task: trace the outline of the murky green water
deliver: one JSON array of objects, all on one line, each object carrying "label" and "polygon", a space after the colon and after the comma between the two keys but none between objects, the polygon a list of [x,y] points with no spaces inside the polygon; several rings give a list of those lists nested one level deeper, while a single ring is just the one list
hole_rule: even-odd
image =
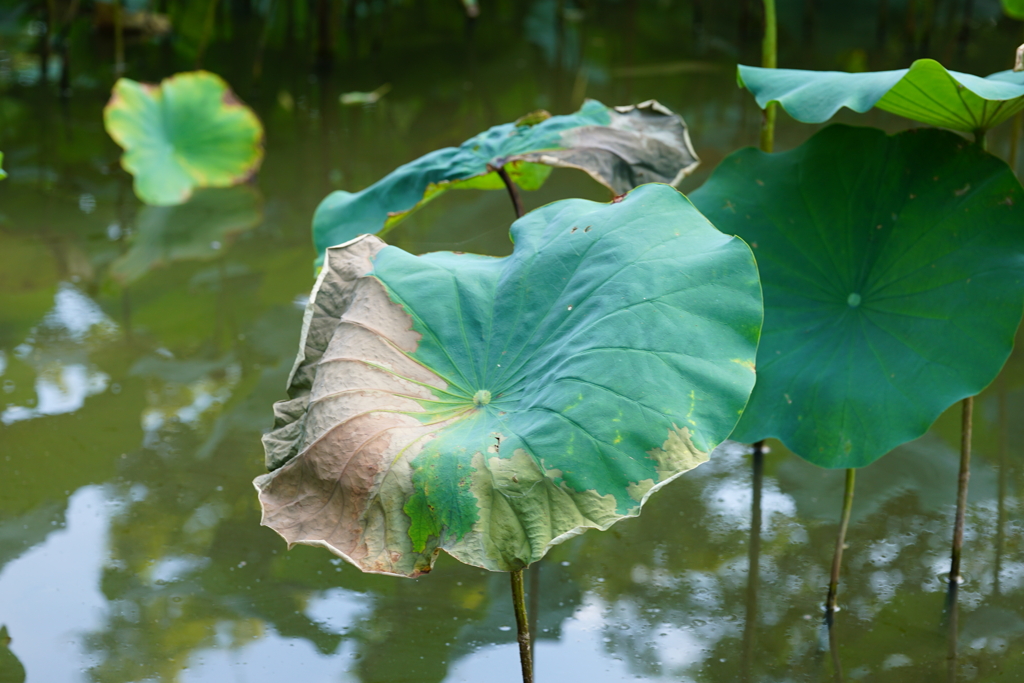
[{"label": "murky green water", "polygon": [[[264,32],[268,3],[223,3],[203,63],[227,78],[267,125],[267,161],[253,186],[212,194],[186,211],[141,207],[102,127],[101,111],[113,80],[113,41],[84,18],[71,33],[70,99],[40,85],[26,50],[34,44],[24,5],[0,3],[0,145],[10,177],[0,185],[0,613],[29,683],[189,681],[514,682],[520,677],[507,579],[442,558],[434,572],[416,581],[365,575],[325,552],[301,547],[291,551],[260,522],[252,478],[263,471],[261,442],[294,356],[304,299],[313,281],[309,221],[317,202],[333,188],[359,189],[404,161],[540,107],[568,113],[587,95],[615,105],[656,98],[684,115],[704,165],[683,187],[694,189],[726,153],[756,141],[759,113],[733,80],[736,60],[756,61],[756,17],[742,18],[743,3],[703,3],[703,24],[694,25],[694,2],[482,2],[482,18],[468,31],[457,2],[356,2],[354,16],[337,9],[338,50],[331,74],[313,69],[313,25],[303,3],[269,3],[275,22]],[[834,677],[820,618],[840,505],[843,473],[814,469],[777,446],[767,458],[760,577],[754,602],[749,587],[750,458],[739,444],[721,448],[712,460],[653,498],[641,517],[559,546],[527,576],[539,638],[536,657],[538,681],[819,681]],[[834,635],[846,680],[944,681],[950,666],[943,613],[957,471],[958,415],[952,410],[925,436],[860,472]],[[1018,351],[997,383],[979,399],[959,624],[959,681],[1024,681],[1024,524],[1020,494],[1024,432],[1024,353]],[[915,2],[916,48],[907,48],[907,4],[891,0],[883,36],[876,2],[830,3],[782,2],[781,66],[897,68],[925,51],[958,69],[984,74],[1005,68],[1022,26],[1000,17],[998,2],[977,0],[965,51],[959,48],[961,2]],[[511,208],[503,192],[446,194],[389,236],[392,242],[413,251],[448,249],[507,254]],[[132,37],[126,47],[129,77],[151,81],[194,65],[195,35],[183,30],[169,43]],[[545,189],[526,197],[529,207],[570,195],[604,200],[604,190],[581,174],[556,170]],[[394,89],[374,108],[342,108],[339,92],[373,89],[387,81]],[[779,147],[792,147],[814,132],[781,116]],[[840,120],[899,129],[903,121],[872,113]],[[992,134],[992,151],[1005,157],[1010,133],[1004,128]],[[0,646],[0,679],[17,667]],[[262,78],[252,75],[263,41]]]}]

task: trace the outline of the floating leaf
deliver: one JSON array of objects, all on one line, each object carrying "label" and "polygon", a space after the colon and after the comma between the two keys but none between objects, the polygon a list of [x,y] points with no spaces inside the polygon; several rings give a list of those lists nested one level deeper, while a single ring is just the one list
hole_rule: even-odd
[{"label": "floating leaf", "polygon": [[765,295],[765,322],[757,360],[758,382],[733,438],[748,442],[776,436],[796,453],[818,465],[835,468],[863,467],[903,442],[922,436],[942,411],[960,399],[977,394],[995,377],[1011,350],[1024,305],[1024,191],[1005,164],[953,134],[928,128],[889,137],[877,130],[833,125],[790,152],[770,156],[749,148],[729,156],[691,200],[721,230],[739,235],[754,247]]},{"label": "floating leaf", "polygon": [[551,116],[546,112],[535,112],[513,123],[496,126],[464,142],[461,146],[437,150],[400,167],[376,183],[359,192],[334,191],[318,206],[312,228],[320,264],[327,247],[345,242],[361,234],[383,234],[422,205],[450,189],[502,189],[505,185],[493,169],[504,165],[515,183],[527,190],[540,188],[552,167],[580,168],[619,195],[644,182],[666,182],[674,184],[699,165],[683,119],[653,100],[634,106],[610,108],[590,99],[573,115]]},{"label": "floating leaf", "polygon": [[1024,108],[1024,73],[1002,71],[984,78],[947,70],[935,60],[923,59],[914,62],[909,69],[864,73],[826,72],[788,69],[769,69],[745,66],[738,66],[738,83],[750,90],[762,108],[775,100],[795,119],[805,123],[820,123],[828,120],[843,106],[862,114],[875,107],[927,124],[969,132],[986,131]]},{"label": "floating leaf", "polygon": [[4,171],[2,167],[3,159],[3,154],[4,153],[0,152],[0,180],[5,179],[7,176],[6,172]]},{"label": "floating leaf", "polygon": [[340,103],[348,106],[357,105],[371,105],[376,103],[392,89],[390,83],[386,83],[372,91],[368,92],[355,91],[342,94],[339,99]]},{"label": "floating leaf", "polygon": [[1015,19],[1024,20],[1024,0],[1002,0],[1003,12],[1008,16]]},{"label": "floating leaf", "polygon": [[262,160],[262,125],[252,110],[240,102],[221,78],[212,73],[199,71],[179,74],[164,80],[159,86],[140,83],[124,78],[118,80],[104,112],[105,129],[125,151],[121,164],[135,179],[135,192],[142,201],[155,205],[173,205],[183,203],[197,187],[227,187],[246,181],[256,172]]},{"label": "floating leaf", "polygon": [[10,650],[9,645],[12,640],[8,633],[6,626],[0,624],[0,683],[23,683],[26,679],[26,673],[24,667],[18,659]]},{"label": "floating leaf", "polygon": [[499,258],[441,252],[416,257],[367,235],[330,250],[306,311],[299,353],[290,381],[291,400],[276,404],[277,428],[263,438],[271,473],[256,479],[265,523],[290,542],[324,546],[366,571],[411,576],[428,571],[441,548],[466,563],[494,570],[513,570],[540,559],[550,547],[589,528],[604,529],[623,517],[637,515],[649,494],[696,465],[731,431],[750,393],[761,314],[760,291],[752,255],[742,241],[720,234],[674,188],[652,184],[636,189],[618,203],[602,204],[577,199],[553,203],[526,215],[512,226],[513,255]]},{"label": "floating leaf", "polygon": [[111,275],[124,282],[134,281],[156,267],[180,260],[207,260],[222,254],[227,239],[259,224],[262,219],[261,199],[255,189],[246,185],[232,188],[199,190],[184,204],[171,207],[146,207],[141,211],[131,248],[111,266]]}]

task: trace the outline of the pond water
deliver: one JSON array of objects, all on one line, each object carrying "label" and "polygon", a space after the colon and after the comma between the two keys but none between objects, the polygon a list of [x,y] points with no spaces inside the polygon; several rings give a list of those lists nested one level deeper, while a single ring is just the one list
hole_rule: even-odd
[{"label": "pond water", "polygon": [[[253,185],[207,195],[179,210],[141,206],[102,126],[102,109],[114,79],[113,37],[83,15],[69,31],[69,97],[57,94],[61,60],[51,58],[52,83],[39,83],[36,16],[29,4],[0,3],[0,145],[10,177],[0,184],[0,617],[11,639],[8,651],[0,639],[0,680],[51,683],[346,681],[366,683],[517,682],[520,671],[507,578],[441,558],[433,574],[412,580],[366,575],[320,549],[286,546],[263,526],[251,480],[264,471],[261,440],[294,358],[304,302],[313,280],[310,220],[317,203],[333,188],[359,189],[416,156],[539,108],[567,114],[588,97],[619,105],[655,98],[685,116],[703,166],[682,188],[695,189],[725,154],[756,141],[760,115],[748,94],[735,87],[734,64],[759,60],[757,2],[491,0],[471,27],[456,0],[336,3],[333,69],[317,68],[315,2],[220,3],[205,49],[194,3],[168,3],[177,32],[167,39],[130,33],[125,48],[127,76],[152,81],[201,64],[225,77],[266,124],[266,161]],[[815,469],[774,444],[766,460],[758,582],[749,584],[751,469],[746,447],[726,443],[710,461],[653,497],[640,517],[559,545],[527,574],[539,681],[819,681],[838,677],[820,619],[842,494],[843,472]],[[1017,351],[995,384],[978,399],[956,661],[951,668],[944,606],[958,462],[959,410],[944,415],[928,434],[860,472],[833,636],[844,680],[889,681],[1005,681],[1024,681],[1024,521],[1020,494],[1024,432],[1024,352]],[[999,2],[822,2],[780,2],[780,66],[896,69],[925,54],[963,71],[984,74],[1006,68],[1024,28],[1000,15]],[[392,233],[388,241],[415,252],[445,249],[506,254],[512,210],[504,191],[448,193]],[[606,191],[582,174],[556,170],[543,190],[525,195],[528,209],[568,195],[607,200]],[[342,107],[339,93],[372,90],[386,82],[392,89],[376,106]],[[780,116],[777,147],[792,148],[817,130]],[[873,112],[838,120],[898,130],[907,122]],[[993,132],[989,150],[1005,158],[1010,140],[1008,125]]]}]

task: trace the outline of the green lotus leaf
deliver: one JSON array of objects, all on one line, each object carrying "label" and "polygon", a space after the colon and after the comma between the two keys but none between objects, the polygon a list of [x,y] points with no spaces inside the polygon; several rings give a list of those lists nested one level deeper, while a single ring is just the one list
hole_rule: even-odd
[{"label": "green lotus leaf", "polygon": [[4,153],[0,152],[0,180],[4,179],[7,177],[7,173],[3,170],[2,166],[3,160],[3,154]]},{"label": "green lotus leaf", "polygon": [[176,206],[146,206],[140,213],[130,249],[111,265],[111,274],[123,282],[132,282],[156,267],[183,260],[209,260],[221,254],[226,241],[235,235],[258,225],[262,219],[261,197],[254,188],[244,185],[230,188],[200,189],[186,203]]},{"label": "green lotus leaf", "polygon": [[1002,0],[1003,12],[1008,16],[1015,19],[1024,20],[1024,0]]},{"label": "green lotus leaf", "polygon": [[945,409],[962,398],[977,394],[994,378],[1009,355],[1024,306],[1024,192],[1006,164],[952,133],[925,128],[889,137],[880,131],[836,125],[821,131],[796,150],[770,156],[748,148],[726,158],[703,187],[692,195],[692,202],[721,230],[739,235],[754,248],[764,289],[765,319],[757,363],[758,384],[732,438],[750,443],[773,436],[813,464],[834,468],[863,467],[900,444],[921,436]]},{"label": "green lotus leaf", "polygon": [[345,242],[361,234],[386,234],[392,227],[426,203],[450,189],[503,189],[504,185],[494,168],[504,166],[515,183],[527,191],[540,188],[554,166],[581,169],[618,195],[648,181],[675,184],[699,165],[683,119],[653,100],[634,106],[611,108],[590,99],[573,115],[552,116],[542,111],[525,116],[517,122],[495,126],[458,146],[437,150],[400,167],[376,183],[356,193],[335,191],[322,201],[313,218],[313,234],[320,265],[327,247]]},{"label": "green lotus leaf", "polygon": [[623,517],[636,516],[651,493],[708,458],[707,454],[731,432],[750,394],[762,309],[753,255],[743,241],[721,234],[673,187],[650,183],[607,205],[578,199],[555,202],[528,214],[511,226],[515,252],[504,258],[438,252],[416,257],[367,234],[330,250],[306,311],[297,360],[289,381],[290,400],[275,404],[276,429],[263,437],[270,474],[257,478],[263,521],[290,542],[323,546],[368,572],[413,576],[429,570],[441,548],[465,563],[499,571],[515,570],[541,558],[550,547],[590,528],[604,529]]},{"label": "green lotus leaf", "polygon": [[778,102],[794,119],[806,123],[820,123],[828,120],[843,106],[862,114],[875,107],[927,124],[968,132],[985,132],[1024,108],[1024,73],[1001,71],[984,78],[947,70],[933,59],[919,59],[908,69],[866,73],[824,72],[787,69],[769,69],[745,66],[738,66],[738,83],[752,92],[762,109],[770,102]]},{"label": "green lotus leaf", "polygon": [[136,195],[147,204],[166,206],[183,203],[197,187],[227,187],[247,181],[258,169],[263,157],[263,128],[257,116],[234,95],[227,84],[217,75],[202,71],[177,74],[166,79],[158,86],[140,83],[122,77],[114,86],[112,96],[104,110],[104,121],[107,132],[125,151],[121,161],[123,167],[134,176]]}]

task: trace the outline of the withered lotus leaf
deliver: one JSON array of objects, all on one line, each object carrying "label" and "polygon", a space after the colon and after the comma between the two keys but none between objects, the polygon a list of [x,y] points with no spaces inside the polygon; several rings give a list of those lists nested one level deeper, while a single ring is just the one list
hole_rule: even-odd
[{"label": "withered lotus leaf", "polygon": [[516,570],[541,558],[550,547],[590,528],[604,529],[623,517],[636,516],[652,492],[706,460],[710,451],[731,433],[754,385],[753,363],[762,317],[760,286],[752,255],[743,241],[719,233],[676,189],[657,184],[642,186],[610,205],[575,199],[553,203],[524,216],[512,226],[514,254],[501,258],[442,252],[415,257],[368,234],[330,249],[306,310],[299,352],[289,383],[290,400],[276,404],[277,427],[264,437],[269,473],[256,479],[264,522],[290,542],[323,546],[366,571],[407,576],[428,572],[441,549],[465,563],[499,571]]},{"label": "withered lotus leaf", "polygon": [[541,109],[514,122],[495,126],[454,147],[438,149],[400,167],[360,192],[335,191],[323,200],[314,215],[313,234],[320,260],[326,248],[364,234],[384,235],[407,216],[450,189],[501,189],[505,185],[494,169],[503,166],[513,182],[527,191],[541,188],[554,166],[582,170],[619,196],[642,183],[659,182],[675,184],[699,165],[683,119],[653,99],[637,105],[609,107],[590,99],[574,114],[553,116]]}]

